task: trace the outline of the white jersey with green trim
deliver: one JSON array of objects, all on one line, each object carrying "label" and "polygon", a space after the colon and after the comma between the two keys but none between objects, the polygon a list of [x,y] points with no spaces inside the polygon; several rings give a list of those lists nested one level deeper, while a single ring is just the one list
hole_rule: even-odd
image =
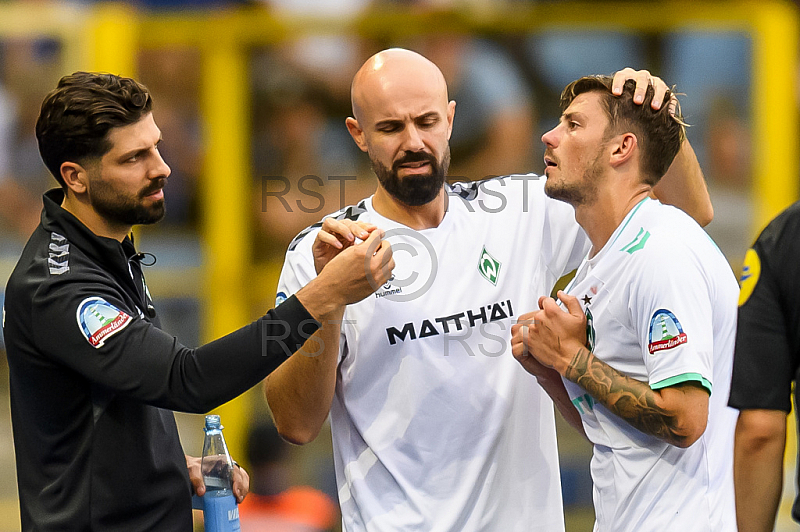
[{"label": "white jersey with green trim", "polygon": [[[510,327],[520,314],[537,308],[538,296],[549,294],[557,279],[577,266],[588,249],[587,238],[575,221],[572,207],[544,196],[544,178],[529,174],[448,187],[449,207],[439,227],[417,231],[378,215],[369,199],[333,215],[372,223],[385,231],[396,263],[392,278],[367,299],[346,308],[331,420],[336,474],[345,531],[496,532],[564,531],[553,406],[548,396],[511,356]],[[279,300],[294,293],[314,276],[312,245],[318,228],[302,232],[289,249],[279,285]]]},{"label": "white jersey with green trim", "polygon": [[595,445],[591,464],[597,532],[736,531],[732,473],[733,441],[736,411],[727,407],[735,333],[738,285],[727,261],[707,234],[686,213],[648,198],[633,208],[600,251],[582,263],[567,291],[578,298],[587,316],[587,341],[595,356],[622,373],[658,389],[686,381],[696,381],[711,392],[707,429],[699,440],[684,450],[641,432],[597,402],[581,387],[564,379],[568,393],[581,417],[588,439]]}]

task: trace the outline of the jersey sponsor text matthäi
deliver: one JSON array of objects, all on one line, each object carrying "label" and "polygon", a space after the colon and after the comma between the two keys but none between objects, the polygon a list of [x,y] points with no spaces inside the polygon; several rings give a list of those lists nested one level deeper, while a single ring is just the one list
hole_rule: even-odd
[{"label": "jersey sponsor text matth\u00e4i", "polygon": [[[417,232],[377,214],[369,199],[333,215],[369,222],[386,231],[396,263],[392,279],[366,299],[345,309],[335,396],[331,412],[335,465],[345,531],[397,530],[442,531],[556,531],[564,528],[552,403],[533,378],[514,359],[510,351],[510,327],[519,315],[536,308],[539,295],[548,294],[557,279],[577,266],[588,247],[586,236],[575,223],[573,208],[544,196],[544,178],[527,174],[450,187],[448,211],[438,227]],[[302,232],[289,249],[279,285],[279,299],[295,292],[315,276],[311,249],[318,227]]]}]

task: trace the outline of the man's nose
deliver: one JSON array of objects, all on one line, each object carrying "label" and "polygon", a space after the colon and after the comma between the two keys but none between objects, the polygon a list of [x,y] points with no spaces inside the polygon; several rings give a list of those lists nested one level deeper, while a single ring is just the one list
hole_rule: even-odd
[{"label": "man's nose", "polygon": [[168,177],[171,173],[171,169],[166,163],[160,153],[156,153],[156,159],[155,163],[151,169],[148,178],[153,179],[163,177]]},{"label": "man's nose", "polygon": [[548,147],[556,147],[558,143],[557,127],[548,131],[542,135],[541,139],[544,144]]},{"label": "man's nose", "polygon": [[419,151],[423,149],[425,145],[422,139],[422,136],[418,128],[414,126],[409,126],[411,127],[406,128],[406,133],[403,147],[405,151]]}]

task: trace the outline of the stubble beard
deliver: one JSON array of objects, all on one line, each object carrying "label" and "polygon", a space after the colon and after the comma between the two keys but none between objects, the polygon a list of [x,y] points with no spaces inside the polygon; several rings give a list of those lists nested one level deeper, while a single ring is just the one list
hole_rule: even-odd
[{"label": "stubble beard", "polygon": [[597,199],[597,183],[603,172],[601,158],[604,152],[602,145],[588,168],[584,172],[580,180],[574,183],[566,183],[563,179],[559,181],[549,178],[546,180],[544,189],[546,195],[554,199],[566,202],[574,207],[590,205]]}]

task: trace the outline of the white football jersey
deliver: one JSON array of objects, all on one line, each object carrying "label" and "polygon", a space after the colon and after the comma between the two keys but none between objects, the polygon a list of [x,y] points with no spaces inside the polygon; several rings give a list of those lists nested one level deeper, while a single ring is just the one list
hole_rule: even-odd
[{"label": "white football jersey", "polygon": [[564,379],[569,394],[582,419],[587,436],[595,444],[591,468],[593,482],[597,532],[736,531],[732,472],[733,442],[736,411],[727,407],[735,336],[738,284],[725,258],[705,232],[686,213],[647,198],[633,208],[598,254],[582,263],[567,291],[580,300],[588,319],[587,338],[595,356],[626,375],[659,389],[686,381],[696,381],[711,392],[707,429],[698,441],[684,450],[641,432],[597,402],[579,386]]},{"label": "white football jersey", "polygon": [[[510,327],[520,314],[537,308],[537,297],[548,294],[559,277],[575,268],[588,249],[588,240],[574,220],[573,208],[544,196],[544,178],[534,175],[517,175],[448,187],[449,207],[439,227],[417,231],[378,215],[369,199],[333,215],[372,223],[385,230],[394,252],[395,267],[392,279],[368,298],[345,309],[336,391],[331,411],[336,474],[344,526],[346,531],[558,531],[564,528],[552,401],[515,360],[510,351]],[[302,232],[289,248],[279,285],[279,303],[315,276],[311,249],[318,227]]]}]

